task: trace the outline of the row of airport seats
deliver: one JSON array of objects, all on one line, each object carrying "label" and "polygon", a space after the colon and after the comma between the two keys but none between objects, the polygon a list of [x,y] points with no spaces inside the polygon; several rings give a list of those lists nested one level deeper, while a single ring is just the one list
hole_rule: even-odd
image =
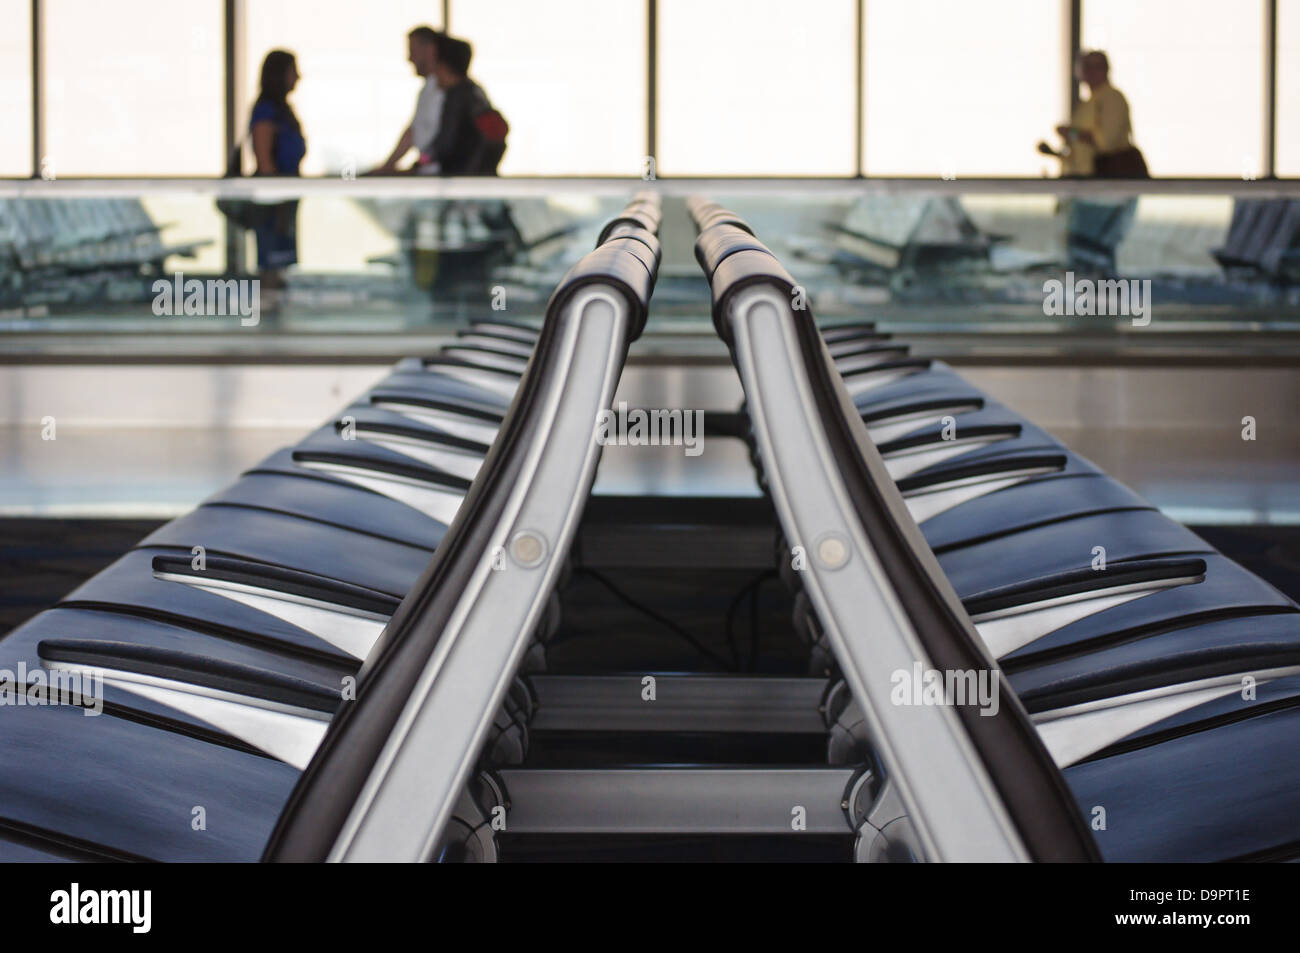
[{"label": "row of airport seats", "polygon": [[842,259],[889,272],[950,265],[967,261],[988,262],[992,247],[1004,238],[981,232],[957,198],[895,195],[871,195],[858,200],[847,210],[842,221],[827,224],[835,237],[836,250]]},{"label": "row of airport seats", "polygon": [[[103,297],[107,281],[138,276],[142,267],[160,270],[166,258],[172,255],[192,256],[209,240],[168,245],[161,239],[161,229],[138,199],[111,198],[51,199],[0,199],[0,294],[19,297],[24,303],[47,303],[54,300],[95,300]],[[140,297],[147,286],[137,282],[135,296]]]},{"label": "row of airport seats", "polygon": [[[942,362],[912,355],[906,343],[867,321],[824,326],[820,335],[871,442],[991,658],[995,658],[1050,754],[1063,773],[1104,859],[1197,861],[1274,857],[1295,851],[1300,794],[1300,607],[1017,413],[974,387]],[[713,287],[715,311],[738,289],[760,283],[797,295],[796,283],[741,218],[706,200],[689,203],[699,232],[695,253]],[[812,646],[812,671],[834,677],[837,665],[806,592],[798,591],[794,624]],[[779,558],[783,579],[797,591],[802,584],[787,552]],[[840,716],[840,728],[853,729],[851,705]]]},{"label": "row of airport seats", "polygon": [[445,303],[448,298],[481,289],[489,271],[496,282],[525,285],[542,291],[554,283],[572,260],[563,260],[567,249],[572,252],[572,234],[583,226],[567,211],[547,199],[475,200],[432,200],[417,202],[402,199],[357,198],[358,205],[399,240],[399,250],[366,259],[370,263],[394,265],[399,274],[415,286],[433,291],[435,300]]},{"label": "row of airport seats", "polygon": [[[544,328],[578,288],[594,282],[622,281],[641,329],[659,261],[657,197],[641,196],[604,230],[597,246],[557,286],[544,321],[491,320],[472,324],[434,356],[401,360],[386,377],[297,444],[274,453],[186,515],[159,528],[117,561],[0,642],[0,669],[27,674],[26,683],[104,671],[103,714],[89,717],[76,705],[15,704],[4,709],[0,746],[8,762],[24,766],[0,777],[0,859],[81,858],[180,860],[256,860],[340,705],[365,690],[361,669],[403,601],[421,596],[413,591],[455,521],[479,471],[494,465],[493,440],[519,410],[515,396]],[[488,763],[518,763],[526,751],[531,692],[516,676],[485,748]],[[558,624],[558,602],[553,594],[520,671],[535,671],[546,665],[543,644]]]},{"label": "row of airport seats", "polygon": [[1212,251],[1213,255],[1226,272],[1244,272],[1284,283],[1293,283],[1300,278],[1300,201],[1289,199],[1239,199],[1234,200],[1232,217],[1223,246]]},{"label": "row of airport seats", "polygon": [[[436,565],[464,535],[483,476],[501,471],[503,435],[519,420],[519,396],[549,345],[543,336],[581,281],[622,282],[642,326],[659,261],[657,200],[642,195],[604,228],[597,246],[558,286],[543,322],[476,322],[434,356],[410,359],[303,441],[268,458],[0,643],[0,670],[55,673],[106,670],[105,714],[87,719],[75,706],[9,706],[0,743],[26,766],[0,780],[0,856],[253,860],[279,841],[310,763],[316,797],[351,803],[320,769],[346,718],[334,717],[342,703],[383,682],[384,665],[418,636]],[[852,419],[880,456],[883,483],[890,481],[990,656],[997,658],[1043,756],[1059,765],[1106,859],[1217,859],[1264,856],[1287,848],[1297,780],[1287,735],[1295,729],[1297,607],[1019,416],[867,321],[823,328],[819,339],[853,405]],[[841,668],[789,552],[775,556],[795,597],[794,628],[807,641],[813,687],[823,684],[829,761],[854,775],[873,762],[860,708],[843,688]],[[507,679],[479,767],[507,769],[528,757],[535,688],[560,611],[553,591],[515,668],[487,658],[483,641],[466,642],[483,660],[474,676]],[[711,203],[696,201],[697,256],[714,289],[715,317],[737,289],[763,283],[786,295],[800,290],[744,221]],[[459,848],[486,858],[495,849],[485,821],[490,795],[450,818]],[[310,855],[299,840],[281,859]],[[766,463],[754,442],[754,463],[764,480]]]}]

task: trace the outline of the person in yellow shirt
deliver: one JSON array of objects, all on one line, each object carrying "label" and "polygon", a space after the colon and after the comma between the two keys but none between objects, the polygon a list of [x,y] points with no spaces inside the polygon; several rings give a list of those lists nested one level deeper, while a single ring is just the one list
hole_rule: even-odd
[{"label": "person in yellow shirt", "polygon": [[[1039,150],[1062,159],[1062,177],[1113,178],[1147,178],[1148,174],[1142,154],[1133,143],[1129,106],[1126,97],[1109,82],[1109,63],[1105,52],[1094,50],[1081,55],[1075,74],[1088,87],[1089,97],[1078,104],[1068,125],[1056,127],[1064,145],[1059,152],[1040,142]],[[1115,199],[1097,196],[1073,198],[1061,204],[1066,218],[1067,260],[1070,267],[1078,271],[1115,274],[1117,249],[1127,234],[1136,214],[1137,198]]]},{"label": "person in yellow shirt", "polygon": [[1145,164],[1133,143],[1129,106],[1126,97],[1109,82],[1109,63],[1106,54],[1098,49],[1081,55],[1076,72],[1079,79],[1088,87],[1089,97],[1078,104],[1068,125],[1058,126],[1056,130],[1065,145],[1058,151],[1040,143],[1040,151],[1059,156],[1062,161],[1062,175],[1068,177],[1147,177]]}]

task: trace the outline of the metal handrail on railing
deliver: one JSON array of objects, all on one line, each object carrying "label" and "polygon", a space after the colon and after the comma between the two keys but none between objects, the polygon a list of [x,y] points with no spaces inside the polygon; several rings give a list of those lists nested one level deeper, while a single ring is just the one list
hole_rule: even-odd
[{"label": "metal handrail on railing", "polygon": [[847,199],[870,195],[956,196],[967,195],[1047,195],[1078,198],[1113,198],[1151,195],[1226,196],[1246,198],[1300,198],[1300,178],[1243,180],[1236,178],[1079,179],[990,177],[955,178],[751,177],[673,177],[648,180],[618,176],[474,177],[265,177],[223,178],[180,177],[118,178],[0,179],[0,198],[49,198],[138,197],[151,194],[180,194],[273,201],[311,197],[422,199],[436,198],[543,199],[566,194],[622,198],[633,188],[643,188],[663,197],[688,197],[701,193],[717,196]]}]

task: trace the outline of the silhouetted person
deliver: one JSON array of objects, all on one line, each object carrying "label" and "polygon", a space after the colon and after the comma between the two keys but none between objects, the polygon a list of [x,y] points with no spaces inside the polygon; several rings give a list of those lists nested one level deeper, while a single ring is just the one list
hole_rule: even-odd
[{"label": "silhouetted person", "polygon": [[[299,121],[287,99],[299,80],[294,54],[283,50],[272,50],[265,58],[261,68],[260,91],[250,116],[250,134],[258,175],[298,176],[307,145]],[[297,200],[265,207],[255,228],[259,276],[266,288],[274,292],[284,286],[282,269],[297,262],[296,225]]]},{"label": "silhouetted person", "polygon": [[[1040,142],[1038,151],[1061,158],[1063,178],[1149,178],[1145,160],[1133,141],[1128,99],[1109,82],[1109,63],[1105,52],[1095,50],[1081,54],[1076,65],[1076,78],[1088,87],[1089,97],[1076,106],[1069,124],[1056,127],[1064,145],[1060,151]],[[1117,272],[1117,250],[1131,227],[1137,208],[1137,198],[1077,197],[1062,202],[1066,217],[1067,267],[1079,272],[1111,275]]]},{"label": "silhouetted person", "polygon": [[1142,154],[1133,143],[1129,106],[1126,97],[1110,83],[1108,58],[1104,52],[1095,50],[1081,55],[1076,70],[1077,77],[1089,88],[1089,98],[1079,102],[1068,125],[1057,126],[1056,131],[1063,141],[1062,150],[1054,150],[1040,142],[1039,151],[1062,158],[1062,176],[1110,178],[1147,178],[1148,174]]},{"label": "silhouetted person", "polygon": [[437,167],[418,162],[405,170],[399,169],[398,165],[411,149],[433,140],[438,132],[443,110],[444,92],[435,75],[435,66],[438,56],[438,41],[441,34],[427,26],[418,26],[408,33],[408,58],[417,75],[425,79],[417,99],[414,116],[400,137],[390,156],[369,174],[395,174],[402,172],[437,173]]},{"label": "silhouetted person", "polygon": [[495,110],[483,89],[467,75],[472,56],[472,48],[469,42],[444,35],[439,36],[435,74],[444,93],[443,111],[437,134],[429,140],[417,143],[421,150],[421,162],[437,164],[441,175],[494,175],[505,148],[505,136],[508,129],[500,113]]}]

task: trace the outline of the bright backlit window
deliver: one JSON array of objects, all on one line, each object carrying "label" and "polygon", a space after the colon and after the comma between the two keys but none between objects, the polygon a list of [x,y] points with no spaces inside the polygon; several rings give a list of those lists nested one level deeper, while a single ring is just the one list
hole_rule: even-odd
[{"label": "bright backlit window", "polygon": [[658,7],[658,171],[674,175],[853,175],[855,156],[854,36],[855,4],[850,0],[823,0],[795,5],[783,0],[660,0]]},{"label": "bright backlit window", "polygon": [[0,176],[28,176],[32,174],[32,120],[31,3],[27,0],[0,0],[0,22],[5,26],[0,32],[0,128],[4,128],[4,135],[0,137]]},{"label": "bright backlit window", "polygon": [[1276,175],[1300,178],[1300,0],[1280,0],[1278,8],[1276,68],[1277,72],[1276,95]]},{"label": "bright backlit window", "polygon": [[881,176],[1038,176],[1059,171],[1034,149],[1040,139],[1051,139],[1053,128],[1067,119],[1064,89],[1068,55],[1063,4],[1044,0],[866,0],[864,21],[865,81],[864,163],[866,174]]},{"label": "bright backlit window", "polygon": [[217,0],[114,0],[110,2],[51,1],[44,4],[43,54],[45,71],[44,103],[47,156],[56,176],[147,175],[208,176],[224,172],[223,5]]},{"label": "bright backlit window", "polygon": [[512,0],[473,0],[452,5],[452,33],[471,42],[475,50],[470,74],[482,84],[511,127],[501,174],[584,174],[641,175],[645,147],[647,17],[643,2],[596,0],[551,0],[525,4]]},{"label": "bright backlit window", "polygon": [[1257,176],[1263,169],[1264,2],[1252,0],[1084,0],[1081,46],[1105,50],[1110,61],[1112,82],[1129,100],[1135,141],[1143,151],[1153,176]]},{"label": "bright backlit window", "polygon": [[[309,147],[300,169],[303,175],[339,174],[350,167],[358,173],[384,160],[411,119],[422,82],[408,61],[408,32],[418,25],[441,29],[441,4],[427,0],[386,0],[380,3],[358,3],[353,0],[253,0],[244,4],[247,20],[242,51],[244,65],[243,88],[237,107],[238,133],[246,135],[250,111],[258,92],[262,60],[269,51],[279,48],[295,53],[301,79],[291,98]],[[245,148],[245,169],[252,170],[251,149]]]},{"label": "bright backlit window", "polygon": [[[384,159],[411,118],[421,83],[407,60],[406,33],[421,23],[441,30],[443,9],[450,8],[452,32],[474,44],[473,73],[512,126],[503,175],[640,175],[644,170],[652,98],[658,174],[851,176],[858,169],[871,176],[1041,176],[1059,171],[1034,148],[1068,117],[1069,1],[1048,0],[657,0],[655,93],[648,90],[648,0],[237,0],[235,128],[244,139],[264,55],[277,47],[295,52],[302,79],[292,98],[308,142],[304,176],[362,172]],[[51,175],[68,176],[218,176],[226,167],[226,3],[218,0],[42,0],[43,158]],[[1135,139],[1155,176],[1255,177],[1266,169],[1265,30],[1269,0],[1081,0],[1081,46],[1108,52],[1114,83],[1129,99]],[[0,0],[0,176],[32,176],[32,1]],[[1300,0],[1276,0],[1276,174],[1300,177]]]}]

